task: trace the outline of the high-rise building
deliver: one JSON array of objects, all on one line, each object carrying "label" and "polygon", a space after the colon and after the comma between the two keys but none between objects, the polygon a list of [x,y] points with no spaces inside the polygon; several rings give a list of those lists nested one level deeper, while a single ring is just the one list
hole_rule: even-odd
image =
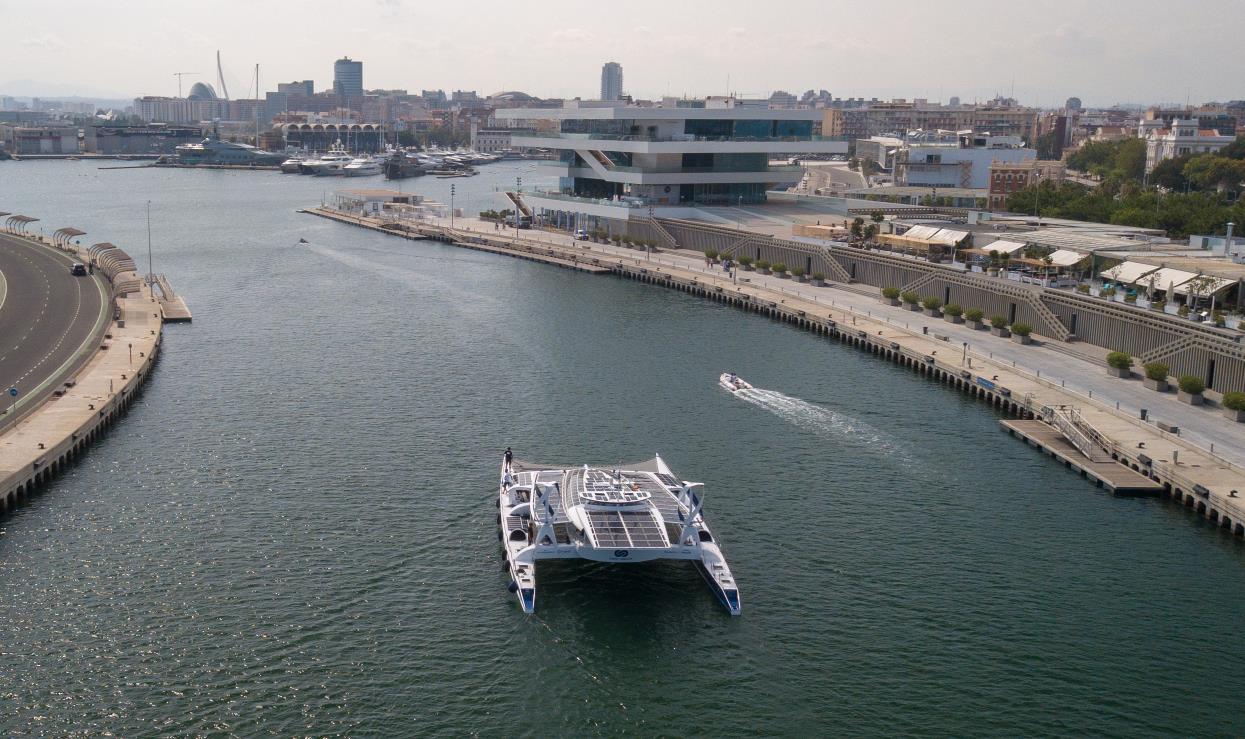
[{"label": "high-rise building", "polygon": [[361,96],[363,92],[363,83],[362,62],[350,60],[347,56],[334,62],[334,92],[339,95],[350,96]]},{"label": "high-rise building", "polygon": [[1078,111],[1082,109],[1082,100],[1078,97],[1069,97],[1065,103],[1065,110],[1070,111]]},{"label": "high-rise building", "polygon": [[608,62],[603,65],[601,76],[601,82],[600,99],[604,101],[617,101],[622,98],[623,86],[623,73],[622,66],[616,62]]}]

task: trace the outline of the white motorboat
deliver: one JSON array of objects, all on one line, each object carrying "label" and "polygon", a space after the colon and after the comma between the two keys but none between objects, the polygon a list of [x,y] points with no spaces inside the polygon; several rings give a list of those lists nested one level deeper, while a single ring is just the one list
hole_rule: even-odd
[{"label": "white motorboat", "polygon": [[317,160],[306,163],[305,167],[317,176],[340,176],[346,174],[343,169],[355,159],[347,154],[330,153],[322,156]]},{"label": "white motorboat", "polygon": [[733,372],[728,372],[720,375],[719,382],[722,387],[732,392],[743,390],[753,389],[752,385],[744,380]]},{"label": "white motorboat", "polygon": [[531,613],[535,610],[536,562],[547,559],[580,559],[621,564],[659,560],[687,560],[694,563],[721,604],[733,615],[741,614],[740,593],[722,552],[703,515],[703,484],[679,480],[658,455],[650,461],[609,469],[584,466],[563,468],[503,460],[499,496],[499,531],[511,580],[509,590],[515,593],[524,612]]},{"label": "white motorboat", "polygon": [[296,173],[300,172],[301,167],[306,160],[304,155],[298,154],[286,159],[280,166],[281,171],[284,173]]},{"label": "white motorboat", "polygon": [[382,164],[374,158],[369,156],[354,159],[343,167],[343,175],[350,177],[379,175],[382,171]]}]

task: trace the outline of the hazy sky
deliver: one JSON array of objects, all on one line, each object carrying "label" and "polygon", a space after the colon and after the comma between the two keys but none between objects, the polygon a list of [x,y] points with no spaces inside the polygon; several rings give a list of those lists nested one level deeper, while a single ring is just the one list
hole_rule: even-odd
[{"label": "hazy sky", "polygon": [[1245,26],[1245,0],[1055,0],[960,2],[837,0],[621,0],[428,1],[424,0],[270,0],[194,2],[61,0],[44,7],[29,0],[0,0],[5,29],[0,48],[0,93],[132,97],[143,94],[176,95],[178,70],[202,73],[185,80],[215,82],[215,50],[221,50],[231,97],[251,95],[253,67],[259,62],[262,88],[274,90],[276,81],[313,78],[320,90],[332,82],[332,60],[344,54],[363,61],[365,87],[473,89],[483,94],[514,88],[540,96],[597,96],[601,63],[614,59],[624,66],[625,90],[639,97],[718,94],[767,95],[774,90],[827,89],[836,96],[960,98],[966,102],[1011,93],[1028,105],[1057,106],[1074,94],[1088,105],[1245,99],[1239,30]]}]

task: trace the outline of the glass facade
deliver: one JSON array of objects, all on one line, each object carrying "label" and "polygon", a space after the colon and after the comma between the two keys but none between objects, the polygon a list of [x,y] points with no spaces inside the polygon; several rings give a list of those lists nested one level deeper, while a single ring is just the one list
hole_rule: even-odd
[{"label": "glass facade", "polygon": [[701,184],[680,186],[679,202],[685,204],[722,205],[757,204],[765,202],[767,185],[758,183],[741,183],[737,184]]},{"label": "glass facade", "polygon": [[763,120],[686,120],[684,132],[701,138],[718,139],[762,139],[785,138],[810,138],[813,134],[813,121]]}]

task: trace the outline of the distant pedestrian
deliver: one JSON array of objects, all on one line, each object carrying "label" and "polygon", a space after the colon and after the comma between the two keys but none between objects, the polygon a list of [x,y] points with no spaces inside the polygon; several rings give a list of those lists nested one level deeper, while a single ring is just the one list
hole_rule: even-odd
[{"label": "distant pedestrian", "polygon": [[513,460],[513,453],[510,447],[507,447],[504,453],[504,463],[506,470],[510,470],[512,468]]}]

